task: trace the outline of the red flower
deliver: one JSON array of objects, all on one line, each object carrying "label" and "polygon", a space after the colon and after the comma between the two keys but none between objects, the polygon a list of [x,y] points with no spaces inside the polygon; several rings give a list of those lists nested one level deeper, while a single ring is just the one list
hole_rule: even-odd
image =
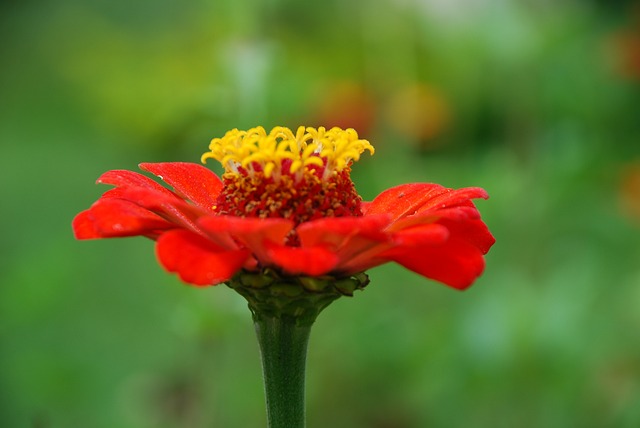
[{"label": "red flower", "polygon": [[258,272],[267,267],[287,276],[349,276],[387,262],[395,262],[421,275],[460,289],[468,287],[484,271],[484,256],[495,241],[470,199],[488,197],[481,188],[450,189],[430,183],[405,184],[386,190],[370,202],[362,202],[349,177],[349,166],[365,150],[374,151],[369,142],[359,139],[354,130],[301,128],[295,135],[287,128],[275,128],[268,134],[261,128],[244,131],[230,131],[221,139],[214,139],[203,160],[210,157],[220,160],[227,169],[222,180],[204,166],[190,163],[143,163],[139,168],[157,176],[172,187],[173,191],[136,172],[120,170],[105,172],[97,182],[115,186],[88,209],[77,215],[72,224],[76,239],[142,236],[155,240],[158,259],[165,269],[178,274],[183,281],[196,285],[214,285],[227,281],[240,271]]}]

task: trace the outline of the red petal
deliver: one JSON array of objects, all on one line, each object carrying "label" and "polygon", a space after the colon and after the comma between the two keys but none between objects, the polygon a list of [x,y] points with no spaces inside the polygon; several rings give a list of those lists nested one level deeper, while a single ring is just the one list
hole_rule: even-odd
[{"label": "red petal", "polygon": [[470,188],[450,189],[447,192],[432,198],[423,207],[423,209],[434,209],[432,208],[442,209],[460,204],[472,199],[488,199],[489,196],[485,190],[477,187],[468,187]]},{"label": "red petal", "polygon": [[398,263],[410,270],[458,289],[464,289],[470,286],[483,271],[485,264],[481,251],[471,244],[461,239],[454,238],[448,240],[443,246],[427,246],[416,248],[401,247],[390,250],[381,256]]},{"label": "red petal", "polygon": [[290,220],[279,218],[258,218],[225,216],[207,216],[201,218],[199,222],[205,231],[213,233],[227,232],[238,237],[245,237],[252,239],[260,236],[260,240],[267,239],[276,243],[283,243],[285,238],[293,227],[294,223]]},{"label": "red petal", "polygon": [[341,262],[337,270],[347,273],[356,273],[376,266],[384,263],[389,260],[385,255],[391,254],[391,251],[410,251],[412,248],[417,251],[426,246],[440,246],[446,242],[450,235],[449,230],[444,226],[439,224],[431,223],[403,230],[389,235],[389,238],[384,242],[378,242],[372,243],[368,246],[359,246],[355,252],[349,244],[344,251],[339,253]]},{"label": "red petal", "polygon": [[134,236],[142,235],[153,237],[160,231],[176,227],[155,214],[128,201],[117,199],[101,199],[88,210],[80,213],[74,219],[72,225],[76,239],[87,239]]},{"label": "red petal", "polygon": [[169,162],[165,163],[143,163],[139,165],[142,170],[147,171],[155,175],[173,187],[178,194],[191,201],[205,210],[211,211],[222,188],[222,181],[209,169],[199,164],[182,162]]},{"label": "red petal", "polygon": [[153,180],[143,175],[136,172],[125,170],[111,170],[103,174],[98,178],[97,183],[113,185],[119,187],[140,187],[160,192],[168,196],[173,196],[172,192]]},{"label": "red petal", "polygon": [[483,254],[486,254],[495,242],[495,239],[484,222],[478,219],[463,221],[453,221],[446,219],[440,219],[437,224],[440,224],[444,226],[450,231],[451,235],[463,240],[478,248]]},{"label": "red petal", "polygon": [[395,220],[414,215],[432,213],[437,216],[437,211],[458,206],[473,207],[470,198],[488,198],[487,192],[480,188],[448,189],[436,184],[426,183],[414,183],[402,185],[386,190],[376,197],[367,207],[367,215],[382,213],[390,213]]},{"label": "red petal", "polygon": [[206,214],[199,207],[189,204],[169,191],[169,196],[159,192],[140,187],[130,187],[114,189],[107,193],[103,198],[108,196],[112,199],[119,198],[130,202],[156,214],[177,226],[188,228],[195,230],[199,230],[195,223],[197,219]]},{"label": "red petal", "polygon": [[297,275],[320,276],[329,273],[337,266],[339,259],[337,255],[328,249],[321,247],[292,247],[283,245],[267,244],[269,257],[275,265],[289,275]]},{"label": "red petal", "polygon": [[396,245],[411,247],[430,245],[442,245],[449,237],[450,233],[446,226],[439,224],[431,223],[402,230],[393,234],[393,240]]},{"label": "red petal", "polygon": [[374,255],[389,247],[390,236],[382,230],[390,223],[390,215],[378,215],[354,217],[324,218],[304,223],[296,229],[303,247],[312,247],[319,246],[332,250],[337,256],[339,261],[335,269],[336,271],[352,273],[351,265],[355,260],[356,264],[362,254],[366,258]]},{"label": "red petal", "polygon": [[480,219],[480,213],[470,200],[465,200],[464,204],[446,208],[428,209],[423,206],[416,214],[404,217],[396,221],[390,226],[389,230],[396,231],[422,224],[432,223],[444,219],[459,221],[461,222]]},{"label": "red petal", "polygon": [[385,213],[392,215],[394,219],[413,214],[429,199],[446,192],[448,189],[437,184],[425,183],[413,183],[398,186],[385,190],[374,199],[366,208],[366,215],[380,214]]},{"label": "red petal", "polygon": [[262,218],[247,218],[227,216],[208,216],[200,219],[199,224],[205,232],[209,233],[211,236],[224,239],[224,236],[230,236],[234,238],[246,247],[250,249],[258,260],[263,264],[268,265],[273,263],[266,249],[265,243],[284,244],[286,237],[292,229],[295,224],[291,221],[286,219],[276,218],[260,219]]},{"label": "red petal", "polygon": [[347,239],[355,237],[362,238],[371,241],[386,241],[387,235],[383,231],[390,222],[390,216],[386,214],[380,215],[370,215],[359,217],[322,218],[301,224],[296,230],[303,246],[327,245],[331,248],[336,249],[342,246]]},{"label": "red petal", "polygon": [[93,239],[102,238],[94,226],[94,217],[90,209],[81,212],[77,215],[75,217],[72,222],[72,228],[76,239]]},{"label": "red petal", "polygon": [[158,238],[156,249],[158,259],[165,269],[178,274],[182,281],[199,286],[214,285],[227,281],[239,270],[250,256],[249,252],[245,250],[238,250],[228,251],[203,237],[187,230],[174,230],[165,233]]}]

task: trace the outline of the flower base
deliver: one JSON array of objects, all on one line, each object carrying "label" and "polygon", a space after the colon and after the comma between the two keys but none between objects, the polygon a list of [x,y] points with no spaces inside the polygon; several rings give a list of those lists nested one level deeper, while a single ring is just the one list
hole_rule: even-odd
[{"label": "flower base", "polygon": [[260,272],[252,272],[242,271],[227,282],[228,286],[243,296],[246,300],[255,320],[263,318],[288,318],[296,325],[300,326],[313,324],[319,313],[335,300],[342,296],[352,296],[354,291],[365,288],[369,281],[368,276],[364,273],[360,273],[346,277],[338,278],[331,276],[309,277],[300,276],[294,277],[283,276],[270,269],[265,269]]}]

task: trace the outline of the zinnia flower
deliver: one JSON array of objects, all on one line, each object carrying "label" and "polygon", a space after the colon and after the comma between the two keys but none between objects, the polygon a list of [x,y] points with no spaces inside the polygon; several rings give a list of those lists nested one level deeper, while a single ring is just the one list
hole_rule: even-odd
[{"label": "zinnia flower", "polygon": [[[203,165],[177,162],[140,164],[141,169],[156,176],[174,189],[168,189],[145,175],[125,170],[107,171],[97,182],[115,186],[73,220],[73,229],[77,239],[143,236],[156,240],[157,258],[165,269],[178,274],[184,282],[199,286],[229,282],[235,275],[276,275],[287,278],[350,278],[385,262],[395,262],[421,275],[459,289],[467,288],[484,270],[484,256],[495,241],[471,200],[489,197],[482,188],[451,189],[432,183],[404,184],[384,191],[370,202],[363,202],[350,178],[350,166],[366,151],[375,152],[370,143],[359,138],[353,129],[298,128],[295,133],[285,127],[276,127],[268,133],[261,126],[247,131],[231,130],[224,137],[213,139],[202,161],[212,158],[221,162],[226,171],[221,179]],[[314,281],[303,281],[301,285],[313,291]]]}]

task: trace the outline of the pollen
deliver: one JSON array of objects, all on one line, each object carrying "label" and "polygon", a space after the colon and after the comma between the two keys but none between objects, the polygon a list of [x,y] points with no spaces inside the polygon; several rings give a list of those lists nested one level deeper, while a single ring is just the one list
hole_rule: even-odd
[{"label": "pollen", "polygon": [[229,131],[221,138],[214,138],[209,145],[209,152],[204,153],[201,159],[203,163],[212,158],[220,162],[228,173],[252,176],[258,172],[267,179],[272,178],[277,182],[284,176],[288,176],[299,182],[308,170],[321,171],[321,179],[326,179],[348,167],[353,162],[359,160],[362,153],[368,150],[372,155],[375,148],[366,140],[360,139],[356,131],[350,128],[345,130],[335,127],[327,130],[323,127],[316,128],[300,126],[295,134],[287,127],[275,127],[268,134],[262,126],[243,131],[236,129]]}]

